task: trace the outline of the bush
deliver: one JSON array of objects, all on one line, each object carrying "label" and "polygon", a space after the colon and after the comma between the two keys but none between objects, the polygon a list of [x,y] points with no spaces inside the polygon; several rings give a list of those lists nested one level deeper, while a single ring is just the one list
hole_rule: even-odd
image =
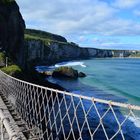
[{"label": "bush", "polygon": [[12,65],[7,67],[1,68],[2,71],[9,75],[16,77],[20,76],[20,75],[22,72],[21,68],[19,66],[15,65]]},{"label": "bush", "polygon": [[1,52],[0,53],[0,61],[5,60],[5,54]]},{"label": "bush", "polygon": [[6,66],[5,65],[5,54],[1,52],[0,53],[0,67]]}]

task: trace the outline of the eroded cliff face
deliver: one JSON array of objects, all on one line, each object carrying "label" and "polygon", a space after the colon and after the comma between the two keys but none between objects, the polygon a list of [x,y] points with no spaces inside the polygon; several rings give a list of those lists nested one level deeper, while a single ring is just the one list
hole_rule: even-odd
[{"label": "eroded cliff face", "polygon": [[3,1],[5,0],[1,1],[0,2],[0,48],[4,50],[11,55],[14,60],[21,64],[23,63],[23,59],[24,59],[22,54],[24,50],[24,34],[25,24],[23,19],[20,13],[19,8],[16,2],[12,0]]},{"label": "eroded cliff face", "polygon": [[44,43],[43,41],[35,40],[25,41],[26,51],[26,63],[29,63],[30,65],[30,62],[35,65],[38,64],[38,65],[43,64],[49,65],[52,64],[63,61],[73,60],[82,58],[86,58],[90,56],[89,55],[88,49],[81,48],[75,45],[69,44],[67,42],[67,44],[51,42],[52,43]]},{"label": "eroded cliff face", "polygon": [[84,59],[93,57],[97,58],[114,57],[128,57],[131,53],[131,51],[119,50],[106,50],[91,48],[83,48],[78,46],[74,44],[68,43],[60,43],[56,42],[46,43],[40,40],[27,40],[25,41],[26,51],[26,62],[27,64],[40,65],[44,65],[42,64],[48,65],[63,61],[75,60],[80,59]]}]

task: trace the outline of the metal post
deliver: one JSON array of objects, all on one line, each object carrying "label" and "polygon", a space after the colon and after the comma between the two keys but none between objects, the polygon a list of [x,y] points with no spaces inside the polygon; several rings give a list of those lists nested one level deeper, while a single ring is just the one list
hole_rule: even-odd
[{"label": "metal post", "polygon": [[8,57],[6,57],[6,68],[8,65]]}]

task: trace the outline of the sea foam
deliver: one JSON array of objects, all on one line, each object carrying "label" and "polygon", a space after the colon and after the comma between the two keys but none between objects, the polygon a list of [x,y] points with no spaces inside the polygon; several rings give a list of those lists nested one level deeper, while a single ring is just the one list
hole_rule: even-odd
[{"label": "sea foam", "polygon": [[77,62],[64,62],[56,64],[55,67],[68,66],[78,66],[85,67],[87,66],[83,63],[85,62],[79,62],[81,61]]}]

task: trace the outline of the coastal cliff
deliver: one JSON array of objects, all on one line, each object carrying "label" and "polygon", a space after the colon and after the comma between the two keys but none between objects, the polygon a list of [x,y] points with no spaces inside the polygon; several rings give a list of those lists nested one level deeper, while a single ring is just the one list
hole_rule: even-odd
[{"label": "coastal cliff", "polygon": [[9,53],[13,60],[21,64],[22,62],[23,64],[23,55],[19,55],[23,52],[24,48],[24,34],[25,24],[21,14],[20,13],[19,8],[17,4],[14,0],[1,0],[0,3],[0,48],[5,51],[6,51],[8,55]]},{"label": "coastal cliff", "polygon": [[[10,54],[10,56],[15,63],[19,64],[22,68],[26,69],[32,67],[36,65],[41,65],[43,64],[48,65],[63,61],[66,61],[80,59],[86,59],[92,57],[98,57],[102,58],[107,57],[127,57],[131,56],[135,57],[137,53],[132,51],[122,50],[105,50],[93,48],[84,48],[72,42],[68,42],[65,38],[59,35],[54,34],[42,31],[30,29],[25,29],[25,24],[21,14],[20,13],[19,8],[17,4],[14,0],[2,0],[4,1],[0,1],[0,48],[5,51],[6,51],[6,54]],[[138,55],[136,56],[139,56],[139,52]]]},{"label": "coastal cliff", "polygon": [[72,42],[67,42],[67,41],[64,37],[49,33],[36,30],[29,30],[29,29],[25,31],[25,38],[26,58],[26,62],[27,64],[40,65],[44,64],[47,65],[53,64],[58,62],[65,61],[80,59],[94,58],[92,57],[96,58],[115,57],[130,57],[133,52],[134,51],[124,50],[108,50],[92,48],[86,48],[80,47],[76,44]]}]

